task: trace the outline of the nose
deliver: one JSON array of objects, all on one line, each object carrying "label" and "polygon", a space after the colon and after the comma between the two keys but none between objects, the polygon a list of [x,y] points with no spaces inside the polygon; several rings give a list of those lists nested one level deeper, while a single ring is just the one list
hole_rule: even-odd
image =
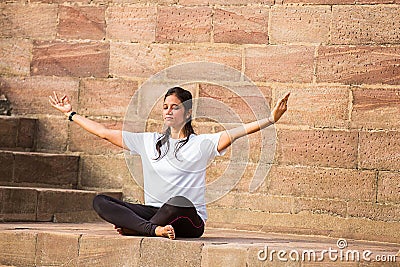
[{"label": "nose", "polygon": [[165,114],[169,115],[172,115],[172,109],[173,111],[172,107],[170,107],[167,109],[167,113]]}]

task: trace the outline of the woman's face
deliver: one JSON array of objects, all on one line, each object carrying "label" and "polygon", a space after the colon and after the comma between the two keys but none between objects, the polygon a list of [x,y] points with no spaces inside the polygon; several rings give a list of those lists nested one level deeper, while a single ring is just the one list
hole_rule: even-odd
[{"label": "woman's face", "polygon": [[180,100],[174,95],[171,95],[167,97],[166,98],[163,105],[163,116],[164,124],[169,127],[176,128],[182,128],[185,123],[186,123],[187,117],[189,114],[185,112],[185,109]]}]

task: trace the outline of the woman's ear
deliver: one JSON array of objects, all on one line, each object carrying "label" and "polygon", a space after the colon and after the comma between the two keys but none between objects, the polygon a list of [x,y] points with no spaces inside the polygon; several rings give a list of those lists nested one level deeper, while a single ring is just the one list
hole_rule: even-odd
[{"label": "woman's ear", "polygon": [[192,115],[192,109],[188,110],[188,111],[186,115],[186,119],[189,119]]}]

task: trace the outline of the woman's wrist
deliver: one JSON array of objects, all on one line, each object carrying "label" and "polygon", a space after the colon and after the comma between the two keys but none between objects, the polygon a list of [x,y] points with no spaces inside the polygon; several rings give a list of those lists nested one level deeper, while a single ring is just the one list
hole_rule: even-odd
[{"label": "woman's wrist", "polygon": [[69,121],[73,121],[73,116],[77,114],[76,112],[71,110],[72,111],[70,111],[66,113],[65,114]]}]

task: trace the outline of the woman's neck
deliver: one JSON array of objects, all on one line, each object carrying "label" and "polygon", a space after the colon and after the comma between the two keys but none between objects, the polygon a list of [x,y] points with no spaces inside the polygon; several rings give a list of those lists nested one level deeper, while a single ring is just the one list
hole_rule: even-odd
[{"label": "woman's neck", "polygon": [[170,137],[173,139],[178,139],[185,138],[185,136],[182,128],[178,129],[174,128],[171,127],[171,133]]}]

